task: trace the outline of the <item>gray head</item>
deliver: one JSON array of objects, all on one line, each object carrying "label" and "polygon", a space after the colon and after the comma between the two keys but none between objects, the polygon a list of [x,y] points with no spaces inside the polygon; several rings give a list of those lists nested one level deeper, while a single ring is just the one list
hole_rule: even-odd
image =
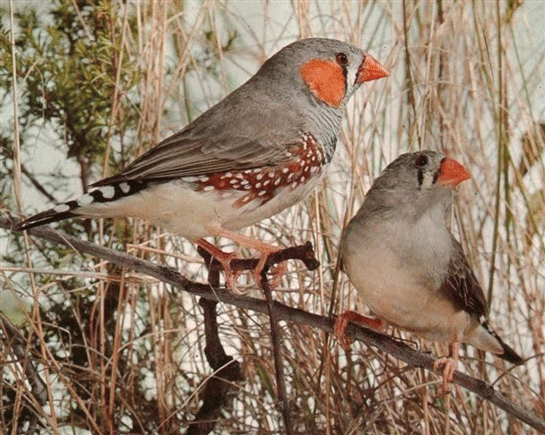
[{"label": "gray head", "polygon": [[[297,95],[305,95],[309,99],[312,95],[320,104],[324,104],[337,108],[341,108],[359,86],[364,82],[384,77],[389,75],[378,62],[359,48],[352,45],[338,40],[322,38],[307,38],[292,43],[283,48],[265,62],[251,81],[260,81],[267,86],[270,91],[285,93],[286,99],[292,99]],[[305,92],[310,89],[311,93]]]},{"label": "gray head", "polygon": [[454,187],[471,176],[464,167],[454,160],[446,157],[440,152],[425,150],[401,155],[389,165],[374,182],[366,197],[358,215],[365,216],[376,214],[385,215],[392,214],[392,217],[407,215],[415,219],[433,207],[440,205],[447,209],[450,204]]}]

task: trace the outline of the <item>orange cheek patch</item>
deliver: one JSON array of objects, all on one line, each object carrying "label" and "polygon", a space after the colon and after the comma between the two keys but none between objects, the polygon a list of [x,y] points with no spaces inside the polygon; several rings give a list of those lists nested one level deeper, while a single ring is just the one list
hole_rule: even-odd
[{"label": "orange cheek patch", "polygon": [[302,65],[300,71],[300,75],[311,91],[318,99],[333,107],[340,107],[344,98],[346,90],[345,87],[345,78],[341,67],[336,63],[332,61],[327,61],[318,59],[314,59]]}]

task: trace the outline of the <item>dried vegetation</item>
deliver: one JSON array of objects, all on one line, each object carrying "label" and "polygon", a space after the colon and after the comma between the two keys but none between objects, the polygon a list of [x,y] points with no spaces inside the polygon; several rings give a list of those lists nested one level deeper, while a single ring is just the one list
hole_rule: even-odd
[{"label": "dried vegetation", "polygon": [[[488,295],[493,325],[528,362],[515,370],[497,359],[468,348],[462,352],[463,371],[493,384],[509,398],[545,418],[545,268],[544,110],[545,52],[542,5],[529,1],[457,2],[449,1],[357,2],[168,2],[105,2],[93,7],[82,1],[60,1],[50,7],[59,14],[50,18],[21,9],[15,19],[14,71],[11,64],[9,12],[2,19],[0,75],[3,103],[0,197],[4,211],[30,213],[63,199],[89,182],[122,167],[127,161],[190,121],[249,77],[263,60],[284,45],[302,36],[328,36],[350,41],[367,49],[391,71],[391,78],[364,85],[346,109],[342,138],[323,188],[302,204],[249,229],[248,233],[285,247],[312,240],[322,266],[312,274],[296,263],[273,296],[284,304],[322,315],[337,313],[357,303],[344,275],[338,271],[337,248],[341,228],[356,210],[373,178],[399,153],[422,148],[442,149],[469,167],[475,177],[460,189],[453,224]],[[204,355],[203,311],[196,298],[146,276],[42,240],[4,231],[1,235],[2,309],[18,327],[0,331],[0,433],[78,434],[185,433],[198,410],[205,382],[213,373]],[[348,355],[322,330],[280,322],[285,373],[295,432],[319,434],[532,434],[538,432],[458,386],[448,398],[436,398],[439,378],[426,370],[414,368],[359,342]],[[243,380],[232,385],[229,403],[218,416],[213,433],[281,433],[283,425],[278,407],[268,316],[218,303],[219,336],[226,352],[241,364]],[[190,280],[206,281],[205,265],[191,244],[144,221],[63,222],[62,231],[158,263],[173,266]],[[421,341],[408,334],[390,331],[417,346],[443,356],[447,347]],[[262,297],[252,282],[241,280],[240,288],[252,296]],[[13,77],[16,81],[15,100],[11,95]],[[8,120],[19,119],[18,132]]]}]

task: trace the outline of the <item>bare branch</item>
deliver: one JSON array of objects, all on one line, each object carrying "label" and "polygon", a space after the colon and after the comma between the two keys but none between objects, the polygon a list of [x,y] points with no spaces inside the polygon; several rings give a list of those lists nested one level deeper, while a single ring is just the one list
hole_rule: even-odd
[{"label": "bare branch", "polygon": [[[292,259],[300,259],[309,270],[315,270],[319,265],[310,242],[305,245],[290,247],[269,255],[262,270],[259,285],[265,296],[269,315],[271,340],[273,350],[278,401],[280,405],[284,423],[284,430],[287,435],[293,434],[293,427],[285,380],[280,328],[278,324],[280,320],[276,314],[270,286],[267,277],[268,270],[275,264]],[[204,259],[209,271],[208,282],[215,287],[219,287],[219,271],[222,266],[217,260],[213,259],[209,253],[199,246],[198,251]],[[258,265],[259,259],[255,258],[248,259],[236,259],[231,262],[231,269],[236,270],[244,270],[253,269]],[[216,327],[214,340],[220,343]],[[207,346],[211,338],[207,333]],[[207,313],[205,310],[205,330]],[[201,299],[202,303],[206,299]]]},{"label": "bare branch", "polygon": [[[205,353],[208,363],[215,371],[214,375],[208,378],[205,385],[202,404],[193,421],[189,425],[186,435],[202,435],[210,433],[214,428],[223,408],[227,401],[227,393],[233,388],[234,382],[242,381],[244,377],[239,363],[226,353],[219,336],[216,307],[219,302],[200,297],[199,304],[203,309],[206,347],[205,345]],[[219,267],[212,268],[211,255],[199,247],[198,250],[205,260],[205,264],[209,268],[208,281],[213,287],[219,287]]]},{"label": "bare branch", "polygon": [[205,298],[201,298],[198,303],[203,307],[206,343],[205,354],[208,362],[215,372],[206,382],[202,396],[203,398],[203,403],[196,415],[194,421],[190,423],[186,435],[207,434],[213,430],[216,423],[221,414],[221,410],[227,400],[227,394],[233,387],[234,382],[241,381],[244,379],[239,361],[234,360],[232,356],[227,355],[220,341],[218,331],[216,306],[218,302],[210,300]]},{"label": "bare branch", "polygon": [[270,256],[261,274],[261,280],[259,284],[264,293],[269,316],[271,340],[273,348],[274,361],[275,365],[275,374],[277,386],[277,393],[283,419],[284,423],[284,430],[287,435],[293,435],[292,421],[284,374],[283,356],[281,342],[281,335],[279,325],[279,317],[276,311],[270,286],[266,275],[271,258]]}]

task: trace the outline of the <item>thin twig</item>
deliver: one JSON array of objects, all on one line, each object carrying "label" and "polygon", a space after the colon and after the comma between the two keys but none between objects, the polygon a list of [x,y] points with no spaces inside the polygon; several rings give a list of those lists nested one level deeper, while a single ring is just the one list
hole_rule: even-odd
[{"label": "thin twig", "polygon": [[[222,289],[215,289],[208,284],[192,282],[180,274],[173,268],[157,265],[121,252],[111,250],[60,232],[47,227],[39,227],[28,231],[31,235],[69,246],[82,253],[90,254],[159,279],[161,281],[198,296],[267,314],[268,310],[266,301],[246,296],[239,295]],[[409,346],[390,337],[356,325],[351,324],[347,327],[346,334],[395,357],[412,367],[420,367],[433,372],[434,358],[424,352],[417,351]],[[455,370],[453,382],[473,392],[523,422],[540,431],[545,432],[545,421],[534,413],[511,401],[491,385],[483,381]],[[332,332],[335,319],[310,313],[300,309],[292,308],[278,302],[274,302],[275,312],[279,319],[321,329]],[[0,217],[0,227],[10,229],[13,223]]]},{"label": "thin twig", "polygon": [[266,300],[270,323],[271,340],[275,366],[275,374],[277,386],[277,394],[284,423],[285,434],[289,435],[293,435],[293,428],[290,407],[287,392],[284,374],[283,354],[282,351],[280,330],[279,325],[279,317],[276,312],[268,280],[266,274],[269,267],[266,265],[262,271],[260,286],[264,293]]}]

